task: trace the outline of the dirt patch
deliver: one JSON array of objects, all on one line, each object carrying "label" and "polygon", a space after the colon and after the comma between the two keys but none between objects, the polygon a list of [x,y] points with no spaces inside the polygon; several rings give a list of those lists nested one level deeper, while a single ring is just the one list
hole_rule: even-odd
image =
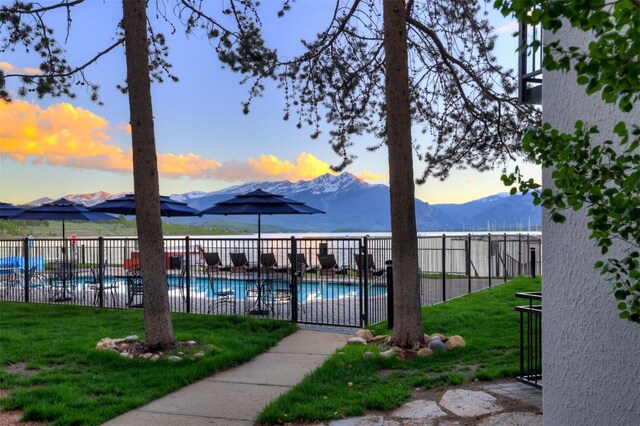
[{"label": "dirt patch", "polygon": [[36,374],[38,370],[27,369],[27,364],[24,362],[19,362],[17,363],[9,363],[4,369],[5,372],[11,374],[16,374],[20,376],[28,376]]},{"label": "dirt patch", "polygon": [[0,411],[0,426],[40,426],[45,425],[45,423],[26,421],[28,422],[23,422],[20,420],[22,416],[22,411]]}]

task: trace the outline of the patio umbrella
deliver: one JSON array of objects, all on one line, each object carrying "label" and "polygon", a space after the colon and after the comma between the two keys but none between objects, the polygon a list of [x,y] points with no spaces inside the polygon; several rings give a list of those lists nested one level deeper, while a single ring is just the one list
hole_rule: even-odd
[{"label": "patio umbrella", "polygon": [[23,209],[8,203],[0,202],[0,219],[7,219],[12,218],[20,214],[26,210]]},{"label": "patio umbrella", "polygon": [[213,206],[201,211],[202,214],[223,215],[258,215],[258,246],[257,250],[258,268],[258,280],[260,280],[261,268],[260,256],[261,236],[261,215],[300,214],[324,214],[325,212],[309,206],[302,202],[286,198],[282,196],[270,193],[261,189],[257,189],[245,194],[237,195],[233,198],[225,201],[218,202]]},{"label": "patio umbrella", "polygon": [[26,210],[22,213],[13,217],[14,219],[35,220],[55,220],[62,221],[62,236],[65,240],[65,220],[87,220],[91,221],[104,220],[113,220],[115,217],[102,213],[93,212],[83,205],[63,198]]},{"label": "patio umbrella", "polygon": [[[135,194],[128,194],[121,197],[108,199],[103,202],[90,207],[91,211],[96,212],[116,214],[127,215],[136,215],[135,198]],[[200,212],[184,203],[172,199],[166,196],[160,196],[160,215],[166,217],[191,216],[199,216]]]}]

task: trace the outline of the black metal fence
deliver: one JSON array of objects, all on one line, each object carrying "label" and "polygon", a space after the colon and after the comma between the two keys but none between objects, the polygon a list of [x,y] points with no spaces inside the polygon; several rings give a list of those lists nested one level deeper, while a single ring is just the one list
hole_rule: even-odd
[{"label": "black metal fence", "polygon": [[529,306],[517,306],[516,310],[520,312],[520,373],[517,379],[522,382],[542,389],[542,331],[541,327],[542,305],[533,303],[541,301],[541,292],[530,292],[528,293],[517,293],[516,297],[522,298],[529,301]]},{"label": "black metal fence", "polygon": [[[361,327],[387,319],[390,280],[385,264],[391,257],[391,238],[262,238],[258,252],[258,240],[254,238],[165,238],[165,266],[172,311],[211,314],[262,315],[302,323]],[[136,238],[99,238],[66,239],[0,239],[0,300],[39,303],[57,303],[114,308],[139,308],[143,302],[143,286],[139,271],[140,255]],[[420,287],[422,305],[434,304],[503,282],[512,276],[540,272],[540,236],[504,235],[448,235],[419,237],[419,266],[416,282]]]}]

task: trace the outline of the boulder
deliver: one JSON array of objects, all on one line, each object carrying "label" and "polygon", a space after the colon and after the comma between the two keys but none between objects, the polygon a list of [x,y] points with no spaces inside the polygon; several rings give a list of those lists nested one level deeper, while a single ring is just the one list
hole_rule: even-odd
[{"label": "boulder", "polygon": [[434,333],[430,336],[431,340],[441,340],[441,341],[445,339],[447,337],[439,333]]},{"label": "boulder", "polygon": [[431,349],[427,348],[422,348],[417,351],[417,356],[420,357],[424,357],[429,356],[433,354],[433,352]]},{"label": "boulder", "polygon": [[437,339],[431,341],[428,347],[431,351],[435,352],[437,351],[442,352],[446,351],[446,347],[444,343]]},{"label": "boulder", "polygon": [[381,356],[385,358],[391,358],[395,356],[396,355],[396,351],[392,349],[390,349],[386,351],[380,353],[380,357]]},{"label": "boulder", "polygon": [[379,336],[374,336],[373,338],[369,340],[372,343],[376,343],[384,340],[389,338],[389,336],[385,335],[377,335]]},{"label": "boulder", "polygon": [[107,337],[102,339],[97,343],[96,348],[102,350],[107,349],[114,345],[114,343],[112,339]]},{"label": "boulder", "polygon": [[371,331],[370,330],[362,329],[357,331],[356,331],[355,335],[358,337],[362,338],[367,342],[371,341],[373,338],[374,337]]},{"label": "boulder", "polygon": [[354,337],[349,339],[348,339],[347,343],[349,344],[356,345],[367,345],[367,341],[364,338],[360,337]]},{"label": "boulder", "polygon": [[136,342],[138,340],[138,336],[136,335],[131,335],[124,338],[124,341],[129,343]]},{"label": "boulder", "polygon": [[182,361],[182,358],[178,356],[172,355],[173,356],[169,356],[167,359],[172,362],[178,362]]},{"label": "boulder", "polygon": [[457,335],[450,337],[448,341],[450,341],[453,345],[455,347],[464,347],[466,346],[466,342],[465,341],[461,336]]}]

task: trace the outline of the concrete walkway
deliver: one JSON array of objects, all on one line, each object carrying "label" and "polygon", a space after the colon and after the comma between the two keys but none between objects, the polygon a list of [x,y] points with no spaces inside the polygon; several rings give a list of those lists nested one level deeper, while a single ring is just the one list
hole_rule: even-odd
[{"label": "concrete walkway", "polygon": [[296,385],[309,373],[321,365],[331,354],[346,344],[349,335],[305,330],[300,330],[280,341],[276,346],[246,363],[182,388],[177,391],[109,421],[105,425],[152,425],[156,426],[171,425],[253,425],[256,417],[267,404]]}]

